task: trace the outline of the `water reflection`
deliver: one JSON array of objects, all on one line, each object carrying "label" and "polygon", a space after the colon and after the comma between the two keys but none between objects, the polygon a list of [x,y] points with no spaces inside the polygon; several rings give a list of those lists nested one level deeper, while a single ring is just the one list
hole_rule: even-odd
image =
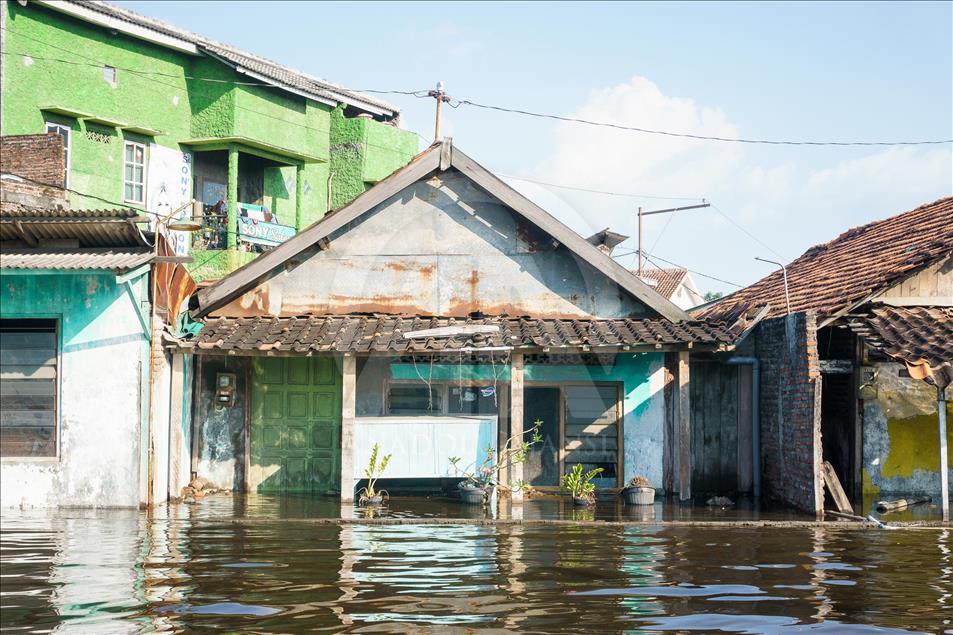
[{"label": "water reflection", "polygon": [[298,520],[313,508],[270,500],[264,509],[225,499],[212,505],[172,507],[153,514],[114,511],[4,514],[0,528],[0,565],[2,580],[0,627],[5,632],[76,631],[80,632],[281,631],[433,630],[487,628],[515,631],[713,631],[749,633],[803,630],[949,629],[953,574],[949,529],[855,531],[827,527],[792,529],[632,526],[325,525]]}]

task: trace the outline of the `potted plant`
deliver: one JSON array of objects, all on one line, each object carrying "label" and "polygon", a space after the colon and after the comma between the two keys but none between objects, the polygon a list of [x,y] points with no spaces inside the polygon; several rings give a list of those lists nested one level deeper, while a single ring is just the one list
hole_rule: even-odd
[{"label": "potted plant", "polygon": [[359,505],[366,506],[377,506],[382,504],[384,497],[389,496],[385,490],[376,490],[375,486],[377,482],[382,475],[387,466],[392,455],[389,454],[381,458],[380,464],[377,460],[378,458],[379,446],[375,443],[372,449],[368,465],[364,471],[364,475],[368,480],[367,485],[359,491]]},{"label": "potted plant", "polygon": [[[528,435],[530,440],[514,444],[514,436],[508,438],[499,452],[491,446],[485,449],[483,462],[477,468],[475,464],[462,469],[459,465],[460,457],[448,457],[455,473],[464,477],[458,486],[462,502],[469,504],[478,504],[487,505],[501,483],[501,474],[511,466],[524,462],[531,446],[542,441],[539,430],[543,422],[537,419],[534,425],[523,433],[524,438]],[[521,481],[508,486],[510,491],[518,491],[526,488],[525,484]]]},{"label": "potted plant", "polygon": [[595,485],[590,481],[604,470],[601,468],[596,468],[584,473],[582,464],[573,464],[572,470],[568,473],[561,476],[561,486],[569,492],[572,497],[574,505],[581,506],[586,506],[591,505],[594,501]]},{"label": "potted plant", "polygon": [[651,487],[648,479],[641,475],[637,475],[630,480],[628,484],[621,492],[626,505],[653,505],[655,496],[655,489]]}]

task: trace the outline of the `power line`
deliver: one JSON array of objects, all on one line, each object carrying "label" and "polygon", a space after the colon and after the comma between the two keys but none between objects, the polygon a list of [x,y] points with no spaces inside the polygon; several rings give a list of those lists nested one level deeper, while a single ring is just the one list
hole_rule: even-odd
[{"label": "power line", "polygon": [[600,122],[578,118],[534,112],[525,110],[478,103],[468,100],[460,100],[450,105],[456,108],[462,105],[502,112],[588,125],[671,137],[686,138],[699,140],[753,144],[801,146],[911,146],[944,144],[953,143],[953,139],[935,140],[901,141],[819,141],[777,140],[722,137],[657,130],[604,122]]},{"label": "power line", "polygon": [[788,258],[779,253],[775,250],[759,239],[754,235],[713,204],[710,206],[744,233],[753,240],[766,249],[783,260],[788,260]]},{"label": "power line", "polygon": [[[662,258],[656,255],[645,252],[643,256],[658,268],[665,269],[653,261],[653,259],[659,260],[671,266],[677,267],[688,271],[694,274],[719,282],[740,288],[743,288],[743,285],[729,281],[697,271]],[[638,250],[631,250],[627,252],[612,254],[612,258],[620,258],[638,253]]]},{"label": "power line", "polygon": [[576,186],[564,185],[507,174],[499,172],[494,172],[499,176],[510,178],[517,180],[563,189],[619,197],[651,199],[670,200],[684,200],[689,201],[702,200],[702,197],[686,197],[660,196],[617,192],[587,188]]}]

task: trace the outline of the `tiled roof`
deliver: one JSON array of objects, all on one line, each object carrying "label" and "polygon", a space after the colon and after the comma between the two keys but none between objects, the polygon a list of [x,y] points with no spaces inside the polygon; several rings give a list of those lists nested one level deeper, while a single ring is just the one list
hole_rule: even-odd
[{"label": "tiled roof", "polygon": [[331,82],[277,63],[180,28],[165,22],[133,11],[96,0],[69,0],[74,3],[85,8],[128,23],[188,42],[211,54],[248,69],[276,82],[310,94],[319,99],[350,103],[360,109],[364,104],[392,116],[399,113],[398,107],[380,99],[358,92],[346,89]]},{"label": "tiled roof", "polygon": [[123,271],[133,269],[152,260],[153,255],[151,250],[92,249],[60,249],[2,248],[0,252],[0,269],[102,270]]},{"label": "tiled roof", "polygon": [[871,346],[911,366],[925,366],[924,370],[942,385],[948,385],[953,379],[953,308],[943,307],[908,307],[900,308],[884,306],[872,309],[868,314],[851,317],[847,322],[848,326]]},{"label": "tiled roof", "polygon": [[688,272],[685,268],[668,268],[666,269],[644,269],[640,277],[645,280],[650,281],[654,281],[654,285],[650,282],[649,283],[659,294],[666,298],[671,299],[684,279]]},{"label": "tiled roof", "polygon": [[[460,319],[433,317],[365,316],[348,315],[344,316],[307,316],[295,318],[217,318],[208,320],[194,342],[197,349],[228,352],[277,351],[305,354],[311,352],[391,352],[397,354],[427,351],[448,351],[497,347],[532,348],[580,348],[682,345],[690,343],[715,347],[730,343],[735,338],[726,328],[696,321],[675,323],[662,319],[586,319],[572,320],[517,318],[486,318]],[[413,331],[462,325],[473,326],[499,326],[499,332],[490,334],[407,339],[404,335]]]},{"label": "tiled roof", "polygon": [[[787,266],[791,311],[815,310],[822,315],[829,315],[878,291],[887,289],[916,270],[949,255],[953,250],[953,197],[948,197],[919,207],[909,212],[848,230],[830,242],[812,247]],[[783,315],[786,309],[782,272],[779,270],[697,314],[697,317],[729,321],[766,304],[770,305],[769,317]]]}]

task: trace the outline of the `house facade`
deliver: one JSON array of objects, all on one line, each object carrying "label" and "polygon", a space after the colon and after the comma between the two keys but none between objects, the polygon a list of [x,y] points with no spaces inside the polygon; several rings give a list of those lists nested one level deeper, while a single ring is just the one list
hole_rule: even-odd
[{"label": "house facade", "polygon": [[182,404],[191,384],[190,362],[180,355],[174,364],[165,365],[163,348],[153,346],[161,332],[162,314],[175,313],[175,301],[195,288],[177,264],[157,264],[158,255],[173,253],[167,242],[143,230],[148,219],[134,209],[69,209],[61,184],[64,176],[63,143],[57,134],[3,137],[0,199],[0,482],[0,507],[133,507],[166,498],[170,480],[188,479],[188,453],[181,473],[183,451],[190,433]]},{"label": "house facade", "polygon": [[416,136],[397,127],[399,109],[379,99],[360,94],[235,48],[104,2],[57,1],[3,2],[0,6],[2,45],[2,104],[0,122],[5,136],[54,132],[63,137],[66,153],[65,185],[69,202],[75,208],[127,207],[157,214],[193,215],[192,200],[199,201],[204,231],[194,235],[179,232],[171,235],[176,252],[201,251],[189,268],[196,280],[221,277],[322,217],[331,208],[341,206],[402,165],[417,152]]},{"label": "house facade", "polygon": [[[710,375],[703,383],[696,372],[696,388],[706,382],[731,389],[738,397],[730,400],[750,421],[753,410],[759,435],[755,461],[760,463],[766,493],[803,509],[821,512],[825,504],[825,463],[829,464],[855,509],[866,514],[877,499],[926,494],[942,507],[944,486],[951,476],[949,446],[951,411],[947,389],[953,373],[953,199],[945,198],[893,217],[849,230],[830,242],[813,247],[786,266],[787,286],[781,270],[697,313],[705,319],[739,323],[747,334],[729,356],[696,356],[696,363],[706,365]],[[736,425],[732,418],[704,412],[722,436]],[[945,410],[947,424],[941,431],[941,412]]]},{"label": "house facade", "polygon": [[433,484],[459,479],[448,458],[461,457],[461,466],[479,464],[487,446],[499,451],[510,437],[518,440],[538,422],[543,441],[533,447],[525,464],[512,467],[508,479],[542,489],[557,488],[560,475],[576,464],[602,468],[598,485],[617,489],[638,473],[658,487],[691,497],[688,350],[719,350],[732,336],[725,330],[694,321],[599,250],[477,164],[449,141],[436,144],[357,199],[254,262],[193,296],[191,316],[205,324],[197,336],[170,345],[197,358],[194,471],[219,486],[248,491],[335,494],[351,501],[373,444],[393,457],[386,477]]}]

